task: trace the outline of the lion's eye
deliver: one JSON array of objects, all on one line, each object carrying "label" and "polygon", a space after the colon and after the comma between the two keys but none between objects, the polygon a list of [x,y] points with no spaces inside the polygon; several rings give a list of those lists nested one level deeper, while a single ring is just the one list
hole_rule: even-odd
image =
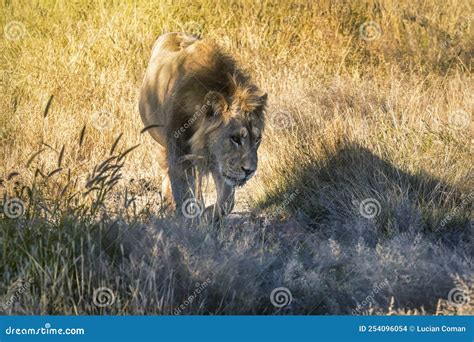
[{"label": "lion's eye", "polygon": [[261,143],[261,137],[259,137],[256,139],[256,143],[257,145]]},{"label": "lion's eye", "polygon": [[236,136],[232,136],[231,139],[232,142],[238,146],[242,144],[241,143],[240,137]]}]

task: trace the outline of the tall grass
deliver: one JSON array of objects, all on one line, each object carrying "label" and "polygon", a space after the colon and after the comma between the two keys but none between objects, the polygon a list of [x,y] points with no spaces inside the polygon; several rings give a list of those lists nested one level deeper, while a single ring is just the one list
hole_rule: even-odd
[{"label": "tall grass", "polygon": [[[6,1],[1,4],[0,24],[4,29],[0,42],[1,99],[0,134],[0,184],[4,205],[18,198],[25,212],[17,218],[5,211],[0,218],[0,308],[4,313],[71,314],[109,313],[114,314],[341,314],[422,313],[466,314],[473,313],[472,225],[473,173],[472,96],[472,8],[468,1],[230,1],[204,1],[116,2]],[[237,194],[237,212],[217,227],[189,223],[170,216],[159,191],[162,173],[156,162],[155,142],[143,130],[137,108],[138,92],[153,42],[161,33],[182,30],[192,31],[216,40],[245,66],[260,86],[269,93],[268,123],[260,153],[259,174]],[[287,287],[293,300],[281,308],[269,299],[276,287]],[[462,303],[453,302],[453,292],[462,293]]]}]

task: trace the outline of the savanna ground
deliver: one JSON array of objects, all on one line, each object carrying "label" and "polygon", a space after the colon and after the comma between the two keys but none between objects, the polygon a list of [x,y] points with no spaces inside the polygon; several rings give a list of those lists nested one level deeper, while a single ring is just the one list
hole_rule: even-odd
[{"label": "savanna ground", "polygon": [[[1,8],[0,69],[1,73],[0,166],[2,209],[0,216],[0,311],[6,314],[474,314],[473,229],[473,94],[473,7],[468,0],[354,1],[136,1],[24,1],[2,1]],[[215,39],[251,73],[257,84],[269,94],[269,109],[257,176],[237,194],[237,211],[217,227],[172,218],[161,200],[160,185],[161,172],[155,160],[155,142],[143,130],[137,107],[138,94],[153,42],[162,32],[186,31]]]}]

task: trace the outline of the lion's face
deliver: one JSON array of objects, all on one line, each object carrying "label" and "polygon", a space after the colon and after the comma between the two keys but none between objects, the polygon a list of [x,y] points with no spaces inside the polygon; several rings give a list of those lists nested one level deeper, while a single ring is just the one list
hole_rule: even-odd
[{"label": "lion's face", "polygon": [[211,149],[211,153],[216,164],[216,168],[228,185],[235,186],[243,186],[255,173],[257,168],[258,160],[257,151],[260,145],[263,126],[260,122],[243,117],[235,116],[221,128],[220,132]]},{"label": "lion's face", "polygon": [[203,119],[199,128],[189,142],[194,155],[206,155],[213,171],[219,174],[228,186],[242,186],[256,173],[258,160],[257,153],[260,144],[264,127],[264,115],[266,108],[267,95],[259,93],[257,87],[246,87],[241,89],[236,85],[233,96],[227,97],[222,93],[214,91],[208,92],[204,99],[206,115]]}]

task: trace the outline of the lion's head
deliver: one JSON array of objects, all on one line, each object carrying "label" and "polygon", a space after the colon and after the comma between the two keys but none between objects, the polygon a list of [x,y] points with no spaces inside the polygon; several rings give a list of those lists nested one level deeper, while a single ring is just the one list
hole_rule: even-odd
[{"label": "lion's head", "polygon": [[209,157],[208,161],[213,170],[217,171],[227,184],[234,186],[242,186],[254,175],[257,168],[258,160],[257,151],[260,145],[264,128],[264,115],[267,99],[267,94],[262,94],[256,86],[240,84],[232,77],[233,82],[231,96],[226,96],[220,92],[212,91],[207,94],[204,100],[208,107],[206,114],[205,122],[191,139],[191,145],[195,151],[205,149]]}]

